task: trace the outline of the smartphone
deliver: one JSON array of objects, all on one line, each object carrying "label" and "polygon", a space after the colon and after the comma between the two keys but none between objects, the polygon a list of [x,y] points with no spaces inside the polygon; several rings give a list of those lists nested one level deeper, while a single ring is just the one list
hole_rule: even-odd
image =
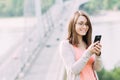
[{"label": "smartphone", "polygon": [[94,41],[94,42],[102,40],[101,39],[102,35],[96,35]]}]

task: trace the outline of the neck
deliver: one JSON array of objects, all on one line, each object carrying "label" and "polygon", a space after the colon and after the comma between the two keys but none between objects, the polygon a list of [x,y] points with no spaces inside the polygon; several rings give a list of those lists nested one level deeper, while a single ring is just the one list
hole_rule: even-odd
[{"label": "neck", "polygon": [[81,43],[83,42],[82,36],[78,36],[78,40],[80,44]]},{"label": "neck", "polygon": [[82,49],[86,49],[86,45],[84,41],[83,40],[82,36],[79,36],[78,38],[79,42],[78,47]]}]

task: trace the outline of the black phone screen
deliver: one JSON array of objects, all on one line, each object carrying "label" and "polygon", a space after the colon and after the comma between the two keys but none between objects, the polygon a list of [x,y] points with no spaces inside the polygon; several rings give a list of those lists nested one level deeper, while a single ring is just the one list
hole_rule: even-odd
[{"label": "black phone screen", "polygon": [[101,35],[96,35],[94,41],[94,42],[102,40],[101,39]]}]

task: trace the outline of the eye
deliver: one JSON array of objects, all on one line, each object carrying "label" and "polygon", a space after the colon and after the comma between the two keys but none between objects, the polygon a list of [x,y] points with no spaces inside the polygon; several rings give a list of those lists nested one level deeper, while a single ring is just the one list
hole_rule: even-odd
[{"label": "eye", "polygon": [[78,25],[83,26],[85,25],[88,26],[88,23],[84,23],[80,22],[82,23],[77,23]]},{"label": "eye", "polygon": [[80,22],[77,24],[82,25],[83,25],[83,22]]}]

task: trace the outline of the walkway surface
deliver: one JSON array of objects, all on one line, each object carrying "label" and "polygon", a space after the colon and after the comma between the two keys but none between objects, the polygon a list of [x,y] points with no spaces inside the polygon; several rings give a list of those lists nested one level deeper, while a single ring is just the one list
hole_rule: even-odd
[{"label": "walkway surface", "polygon": [[[59,52],[58,53],[59,49],[58,49],[60,41],[63,39],[65,34],[67,30],[65,29],[67,28],[66,24],[68,19],[68,15],[69,15],[71,14],[63,13],[64,12],[60,13],[63,15],[59,16],[60,19],[59,22],[55,22],[56,24],[55,23],[55,28],[52,33],[52,34],[48,40],[47,41],[45,46],[42,50],[38,51],[38,54],[36,58],[32,63],[32,65],[25,73],[22,78],[19,78],[19,80],[45,80],[63,80],[62,77],[63,79],[64,72],[64,68],[62,64],[61,66],[62,62],[60,59]],[[62,75],[60,76],[57,75]]]},{"label": "walkway surface", "polygon": [[[48,79],[45,78],[48,78],[47,76],[52,76],[50,77],[52,78],[49,77],[49,78],[49,80],[58,80],[57,79],[57,78],[56,75],[57,77],[57,72],[59,72],[61,71],[58,71],[60,66],[59,64],[61,64],[59,60],[58,61],[59,57],[58,54],[59,56],[58,49],[58,45],[60,41],[58,41],[62,39],[61,33],[59,29],[56,29],[55,31],[49,39],[47,43],[46,44],[45,48],[41,51],[40,50],[38,57],[37,55],[36,59],[29,70],[25,75],[24,79],[22,80],[42,80],[40,79],[44,80],[48,80]],[[54,63],[54,61],[53,63],[54,59],[57,59],[55,60],[56,62]],[[53,79],[52,75],[53,76],[54,76],[55,79]],[[57,65],[51,66],[54,64],[56,64]],[[52,69],[52,73],[49,72],[51,72],[50,70]]]}]

